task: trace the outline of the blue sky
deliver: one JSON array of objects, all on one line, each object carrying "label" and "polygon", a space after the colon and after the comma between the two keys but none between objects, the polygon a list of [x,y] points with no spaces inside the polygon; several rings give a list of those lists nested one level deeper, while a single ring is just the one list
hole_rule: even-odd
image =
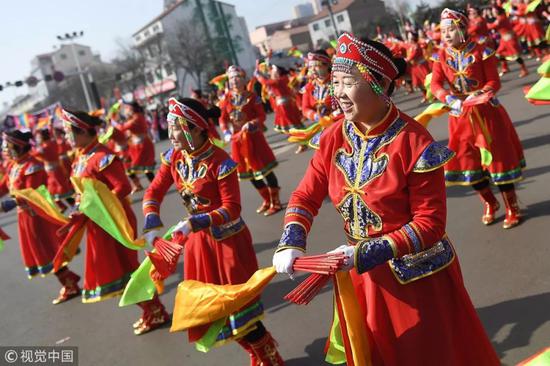
[{"label": "blue sky", "polygon": [[[159,0],[2,0],[1,10],[2,18],[0,22],[0,83],[24,79],[30,72],[30,61],[35,55],[52,51],[59,44],[55,35],[84,30],[85,34],[78,42],[91,46],[94,52],[99,52],[104,60],[108,61],[116,55],[117,39],[128,40],[132,33],[156,16],[162,11],[163,1]],[[303,3],[308,0],[224,0],[236,6],[238,14],[244,16],[250,31],[259,25],[292,18],[292,5]],[[6,101],[11,101],[14,97],[25,93],[25,87],[17,88],[11,87],[0,92],[0,110]]]}]

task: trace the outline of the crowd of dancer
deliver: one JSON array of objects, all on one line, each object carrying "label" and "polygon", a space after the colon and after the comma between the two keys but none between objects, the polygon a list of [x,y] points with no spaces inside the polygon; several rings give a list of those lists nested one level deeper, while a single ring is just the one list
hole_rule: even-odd
[{"label": "crowd of dancer", "polygon": [[[345,256],[339,271],[348,271],[366,340],[369,360],[359,360],[354,347],[344,347],[348,365],[499,365],[499,361],[468,296],[451,239],[446,234],[446,185],[469,185],[478,193],[482,203],[481,223],[493,224],[500,205],[491,187],[498,187],[506,210],[503,226],[506,230],[521,224],[522,216],[515,190],[526,164],[520,140],[503,105],[497,99],[502,74],[509,72],[507,61],[518,61],[521,78],[529,74],[522,56],[526,54],[542,61],[546,56],[544,25],[549,15],[545,2],[515,2],[511,6],[495,3],[488,9],[467,8],[466,13],[445,9],[438,24],[427,23],[420,30],[409,26],[404,40],[393,35],[379,33],[375,41],[342,33],[335,48],[309,52],[298,68],[284,66],[269,56],[250,74],[238,66],[230,66],[222,78],[217,78],[218,100],[207,100],[197,89],[190,98],[175,96],[168,101],[166,120],[171,147],[160,154],[160,165],[155,165],[155,146],[141,105],[137,102],[118,101],[107,111],[86,112],[63,109],[61,117],[44,128],[28,131],[17,129],[3,133],[0,195],[10,195],[1,202],[2,213],[17,209],[19,240],[23,262],[29,277],[54,273],[62,287],[54,305],[78,296],[87,304],[120,295],[139,266],[137,249],[125,246],[84,210],[82,178],[101,183],[112,192],[115,206],[120,207],[128,233],[149,252],[162,250],[157,244],[163,227],[159,209],[170,186],[175,185],[188,214],[171,229],[170,245],[185,254],[183,279],[219,285],[245,284],[259,270],[251,234],[241,215],[240,181],[249,180],[261,198],[257,213],[268,217],[282,210],[276,158],[266,138],[266,104],[274,113],[274,129],[298,145],[298,151],[315,150],[303,178],[291,195],[284,217],[284,229],[272,260],[275,271],[293,276],[295,260],[305,256],[307,236],[320,207],[327,196],[342,217],[347,243],[329,252]],[[263,321],[264,309],[258,296],[233,313],[214,335],[215,345],[234,340],[249,354],[251,366],[284,365],[276,343]],[[449,115],[449,146],[436,142],[426,128],[398,108],[390,97],[399,87],[421,90],[423,101],[440,101]],[[156,293],[148,300],[137,302],[143,314],[133,325],[135,335],[150,332],[171,320]],[[80,240],[76,232],[86,237],[84,279],[69,268],[70,257],[60,262],[69,238]],[[128,197],[142,190],[144,226],[140,234]],[[150,275],[155,281],[164,280],[177,270],[173,258],[162,265],[156,261]],[[45,187],[51,207],[43,211],[28,192]],[[199,342],[212,328],[210,323],[188,329],[189,342]],[[346,339],[347,327],[342,318],[339,326]],[[144,189],[143,178],[150,183]]]}]

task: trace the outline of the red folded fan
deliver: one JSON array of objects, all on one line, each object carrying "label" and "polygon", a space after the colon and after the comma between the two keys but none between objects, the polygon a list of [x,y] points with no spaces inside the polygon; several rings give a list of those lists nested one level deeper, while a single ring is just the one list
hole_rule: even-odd
[{"label": "red folded fan", "polygon": [[178,259],[183,250],[183,246],[177,243],[156,237],[152,244],[156,251],[147,253],[147,255],[150,259],[159,275],[164,279],[170,276],[175,271]]},{"label": "red folded fan", "polygon": [[491,92],[484,92],[476,96],[470,97],[469,97],[464,101],[462,105],[465,107],[469,107],[477,105],[484,104],[490,101],[494,96],[495,95]]},{"label": "red folded fan", "polygon": [[341,268],[344,263],[345,256],[341,253],[337,254],[328,254],[313,256],[302,257],[295,260],[293,267],[293,271],[303,271],[312,273],[312,275],[308,276],[302,283],[284,297],[285,300],[301,305],[307,305],[321,290],[329,281],[336,272]]}]

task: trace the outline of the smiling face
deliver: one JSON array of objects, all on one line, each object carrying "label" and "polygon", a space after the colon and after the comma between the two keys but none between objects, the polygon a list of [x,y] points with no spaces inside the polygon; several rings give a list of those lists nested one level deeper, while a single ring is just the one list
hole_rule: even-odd
[{"label": "smiling face", "polygon": [[456,48],[463,42],[462,35],[461,31],[458,26],[453,24],[449,25],[441,26],[441,35],[442,39],[446,44],[448,46]]},{"label": "smiling face", "polygon": [[[380,115],[383,115],[387,109],[386,102],[378,95],[373,91],[370,85],[363,77],[359,71],[354,67],[351,74],[338,71],[333,72],[332,81],[334,92],[334,96],[343,112],[346,119],[355,122],[369,124],[373,122],[378,122]],[[387,86],[381,85],[384,90]]]}]

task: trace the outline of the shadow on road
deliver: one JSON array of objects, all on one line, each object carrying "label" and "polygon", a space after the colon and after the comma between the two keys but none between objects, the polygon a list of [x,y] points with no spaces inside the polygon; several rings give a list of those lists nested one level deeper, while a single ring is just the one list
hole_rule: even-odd
[{"label": "shadow on road", "polygon": [[[272,282],[268,285],[262,294],[262,298],[265,308],[268,313],[275,313],[289,306],[299,306],[284,300],[284,296],[285,296],[296,287],[308,276],[304,274],[300,276],[296,276],[294,281],[289,279],[284,281]],[[321,294],[332,291],[332,284],[331,284],[324,287],[318,294]],[[314,298],[313,301],[317,301]]]},{"label": "shadow on road", "polygon": [[550,134],[539,136],[538,136],[526,139],[522,141],[522,145],[525,151],[526,150],[537,147],[550,144]]},{"label": "shadow on road", "polygon": [[542,120],[550,116],[550,113],[546,113],[546,114],[536,116],[528,119],[522,120],[517,121],[513,123],[516,128],[530,123],[535,121]]},{"label": "shadow on road", "polygon": [[501,359],[506,353],[506,352],[513,349],[530,345],[531,336],[536,333],[537,329],[550,320],[550,293],[545,293],[507,301],[490,306],[476,309],[494,346]]},{"label": "shadow on road", "polygon": [[289,359],[285,360],[285,366],[299,366],[322,365],[329,365],[324,360],[324,349],[326,341],[326,337],[317,339],[307,346],[306,346],[304,350],[308,357]]},{"label": "shadow on road", "polygon": [[526,221],[533,218],[537,217],[546,216],[550,216],[550,200],[545,200],[547,201],[543,201],[532,204],[527,206],[526,213],[524,217],[525,222]]}]

